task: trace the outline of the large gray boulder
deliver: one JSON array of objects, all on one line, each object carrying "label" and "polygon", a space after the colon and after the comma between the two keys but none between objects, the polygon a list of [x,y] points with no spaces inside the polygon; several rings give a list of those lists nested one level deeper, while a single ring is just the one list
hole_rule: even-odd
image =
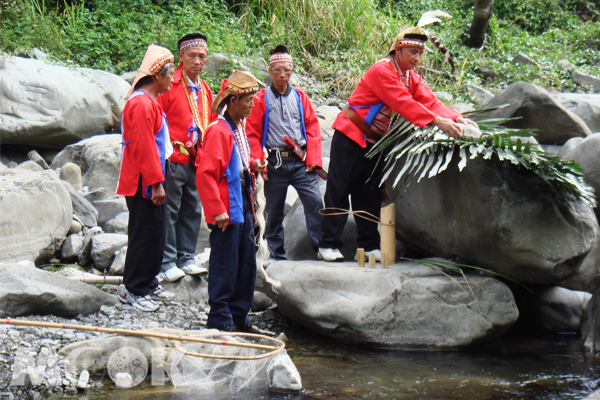
[{"label": "large gray boulder", "polygon": [[584,73],[578,70],[573,71],[572,79],[574,82],[583,86],[591,86],[598,92],[600,92],[600,78],[595,76]]},{"label": "large gray boulder", "polygon": [[468,275],[469,289],[461,277],[453,276],[454,280],[424,265],[414,262],[403,262],[391,265],[389,269],[359,267],[353,262],[336,263],[279,261],[267,267],[270,277],[282,283],[275,293],[268,293],[278,305],[279,312],[308,328],[342,342],[380,348],[443,349],[462,348],[478,342],[499,338],[516,320],[519,314],[511,292],[507,286],[493,278]]},{"label": "large gray boulder", "polygon": [[82,179],[83,186],[87,186],[89,192],[103,188],[105,191],[102,198],[108,198],[115,195],[120,169],[120,161],[122,136],[119,134],[106,134],[92,137],[68,146],[56,155],[51,165],[53,169],[60,168],[69,163],[73,163],[79,166],[83,174]]},{"label": "large gray boulder", "polygon": [[77,190],[68,182],[64,180],[61,181],[69,193],[72,201],[73,211],[82,222],[88,227],[92,227],[97,225],[98,212],[94,206]]},{"label": "large gray boulder", "polygon": [[561,94],[551,96],[564,107],[582,119],[593,133],[600,132],[600,94],[561,93]]},{"label": "large gray boulder", "polygon": [[413,180],[408,187],[397,187],[391,195],[396,205],[396,231],[397,239],[409,246],[422,252],[450,259],[459,257],[470,264],[489,269],[521,282],[557,284],[575,273],[596,240],[599,224],[590,205],[582,201],[558,195],[555,187],[530,171],[516,166],[507,161],[501,162],[495,156],[490,160],[483,160],[481,156],[468,161],[466,168],[460,173],[457,167],[457,152],[446,171],[434,177],[417,182]]},{"label": "large gray boulder", "polygon": [[102,305],[111,306],[118,302],[116,297],[105,293],[93,286],[35,268],[32,264],[22,263],[12,264],[0,264],[0,317],[4,318],[8,316],[13,317],[29,315],[54,315],[66,318],[74,318],[80,315],[87,315],[99,311]]},{"label": "large gray boulder", "polygon": [[595,278],[600,276],[600,234],[598,236],[592,247],[592,248],[583,261],[580,267],[574,275],[559,284],[560,286],[569,289],[577,291],[582,291],[591,293],[593,290],[593,283]]},{"label": "large gray boulder", "polygon": [[120,130],[120,117],[124,104],[124,95],[130,86],[118,76],[103,71],[46,64],[42,61],[16,57],[0,56],[0,134],[3,144],[32,145],[55,149],[60,149],[67,145],[92,136],[108,132]]},{"label": "large gray boulder", "polygon": [[103,227],[107,222],[112,220],[119,215],[124,213],[128,213],[128,210],[125,198],[120,196],[108,199],[97,200],[92,203],[98,212],[98,225]]},{"label": "large gray boulder", "polygon": [[487,113],[496,117],[520,117],[520,119],[506,123],[508,127],[523,128],[538,128],[537,137],[538,142],[544,144],[563,144],[572,137],[586,137],[592,133],[583,120],[554,100],[546,90],[536,85],[521,81],[511,85],[497,95],[483,107],[485,108],[509,104],[507,107]]},{"label": "large gray boulder", "polygon": [[0,171],[0,249],[0,260],[5,262],[27,260],[33,261],[39,264],[44,262],[59,249],[69,230],[73,217],[73,210],[70,195],[57,175],[51,171],[31,172],[24,170],[12,170],[8,169]]},{"label": "large gray boulder", "polygon": [[128,236],[123,234],[109,233],[104,234],[97,234],[92,237],[92,245],[91,256],[95,266],[98,270],[103,271],[109,269],[115,257],[115,253],[128,245]]},{"label": "large gray boulder", "polygon": [[[574,138],[568,141],[556,155],[564,160],[575,161],[583,170],[585,181],[593,187],[597,195],[600,194],[600,160],[597,155],[600,154],[600,133],[596,133],[585,138]],[[599,214],[597,207],[596,214]]]}]

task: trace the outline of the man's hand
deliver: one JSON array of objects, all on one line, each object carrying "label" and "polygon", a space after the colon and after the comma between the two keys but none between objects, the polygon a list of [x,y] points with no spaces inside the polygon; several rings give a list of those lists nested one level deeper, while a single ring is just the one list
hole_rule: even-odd
[{"label": "man's hand", "polygon": [[223,213],[215,216],[214,224],[224,232],[226,229],[228,225],[229,217],[227,213]]},{"label": "man's hand", "polygon": [[462,116],[457,118],[456,118],[455,122],[465,124],[465,125],[468,124],[472,125],[478,128],[478,124],[471,120],[467,118],[463,118]]},{"label": "man's hand", "polygon": [[264,172],[268,164],[268,161],[264,160],[254,160],[253,163],[253,168],[254,172],[260,173]]},{"label": "man's hand", "polygon": [[446,134],[452,137],[458,138],[462,137],[462,128],[456,123],[450,119],[438,116],[436,116],[432,123],[435,127],[436,126]]},{"label": "man's hand", "polygon": [[315,165],[307,165],[306,169],[306,173],[311,173],[315,172],[315,171],[317,168],[317,166]]},{"label": "man's hand", "polygon": [[166,195],[165,191],[161,183],[159,183],[161,182],[151,185],[151,195],[152,193],[151,200],[155,206],[159,206],[163,205],[165,203]]}]

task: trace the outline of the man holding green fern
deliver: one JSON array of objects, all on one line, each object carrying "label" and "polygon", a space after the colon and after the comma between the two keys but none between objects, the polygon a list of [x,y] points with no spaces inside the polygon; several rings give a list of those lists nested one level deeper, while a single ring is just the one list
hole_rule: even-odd
[{"label": "man holding green fern", "polygon": [[[454,137],[462,137],[461,124],[475,124],[439,101],[414,70],[421,59],[428,38],[420,27],[405,29],[397,36],[389,50],[388,56],[373,65],[362,77],[356,89],[348,99],[348,105],[338,116],[332,126],[335,130],[331,147],[329,174],[324,200],[326,213],[319,245],[319,258],[328,261],[344,261],[339,249],[343,246],[340,237],[347,220],[347,215],[340,215],[336,210],[328,214],[329,209],[349,209],[349,195],[351,199],[353,211],[363,211],[379,218],[383,192],[376,180],[369,177],[380,175],[382,165],[375,160],[364,157],[375,143],[387,133],[393,113],[397,113],[413,124],[422,127],[430,124],[436,126],[447,135]],[[377,260],[381,260],[380,239],[377,223],[361,218],[356,218],[358,248],[364,248],[366,256],[373,251]]]}]

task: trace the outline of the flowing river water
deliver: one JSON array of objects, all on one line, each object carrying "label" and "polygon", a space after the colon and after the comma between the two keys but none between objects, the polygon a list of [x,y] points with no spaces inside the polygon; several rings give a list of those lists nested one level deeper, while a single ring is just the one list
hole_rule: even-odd
[{"label": "flowing river water", "polygon": [[[271,394],[264,390],[223,398],[276,400],[291,399],[408,399],[451,400],[458,399],[481,400],[526,399],[536,400],[579,399],[596,390],[600,384],[600,361],[584,353],[578,335],[557,335],[541,338],[510,335],[499,341],[483,344],[464,351],[403,351],[375,350],[342,344],[304,330],[291,333],[287,349],[301,375],[304,391],[293,395]],[[159,399],[215,399],[199,393],[178,393],[169,382],[163,386],[152,386],[148,377],[141,385],[130,389],[117,389],[110,379],[103,379],[103,386],[72,397],[82,399],[134,400]]]}]

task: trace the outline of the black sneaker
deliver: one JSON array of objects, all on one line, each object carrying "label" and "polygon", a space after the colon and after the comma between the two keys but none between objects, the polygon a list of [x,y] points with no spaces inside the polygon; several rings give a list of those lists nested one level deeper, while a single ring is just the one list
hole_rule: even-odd
[{"label": "black sneaker", "polygon": [[230,325],[206,325],[207,329],[215,329],[220,331],[229,332],[238,332],[236,325],[232,324]]},{"label": "black sneaker", "polygon": [[261,332],[257,329],[253,327],[250,323],[246,322],[245,324],[241,325],[237,325],[237,331],[239,332],[257,334],[261,334]]}]

